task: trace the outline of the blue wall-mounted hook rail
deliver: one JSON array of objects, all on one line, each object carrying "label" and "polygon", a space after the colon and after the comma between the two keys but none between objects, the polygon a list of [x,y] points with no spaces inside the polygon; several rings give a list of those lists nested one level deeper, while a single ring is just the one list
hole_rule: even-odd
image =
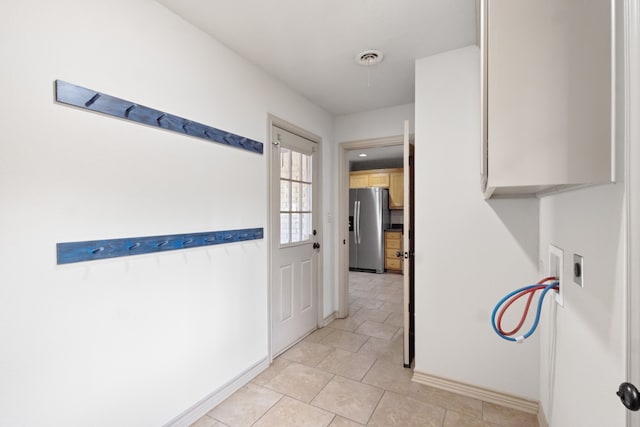
[{"label": "blue wall-mounted hook rail", "polygon": [[204,139],[208,141],[227,145],[257,153],[263,154],[263,143],[180,117],[95,91],[60,80],[55,80],[56,92],[56,101],[62,103],[149,125]]},{"label": "blue wall-mounted hook rail", "polygon": [[77,242],[57,243],[57,265],[96,260],[144,254],[207,246],[262,239],[264,235],[263,228],[245,229],[184,234],[103,240]]}]

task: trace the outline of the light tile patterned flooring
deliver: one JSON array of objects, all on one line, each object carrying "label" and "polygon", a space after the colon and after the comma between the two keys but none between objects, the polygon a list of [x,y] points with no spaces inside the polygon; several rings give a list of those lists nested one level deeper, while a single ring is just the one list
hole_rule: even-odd
[{"label": "light tile patterned flooring", "polygon": [[350,272],[350,314],[348,318],[336,320],[326,327],[316,331],[274,360],[270,367],[195,423],[191,427],[228,427],[255,426],[288,427],[292,426],[317,427],[392,426],[475,427],[538,427],[535,416],[411,382],[412,371],[402,367],[402,275]]}]

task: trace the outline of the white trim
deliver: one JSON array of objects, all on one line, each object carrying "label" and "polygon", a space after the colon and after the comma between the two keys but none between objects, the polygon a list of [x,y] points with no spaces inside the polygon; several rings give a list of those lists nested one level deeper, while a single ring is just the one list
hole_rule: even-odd
[{"label": "white trim", "polygon": [[541,404],[538,411],[537,416],[537,418],[539,427],[549,427],[546,416],[543,408]]},{"label": "white trim", "polygon": [[[338,218],[348,218],[349,177],[348,151],[357,150],[367,148],[375,148],[400,145],[403,145],[403,135],[346,142],[340,142],[338,170],[339,170],[338,191],[339,198],[338,205]],[[337,318],[344,318],[348,316],[348,264],[349,234],[347,221],[339,221],[338,231],[339,235],[338,246],[338,305]]]},{"label": "white trim", "polygon": [[337,312],[335,311],[328,316],[324,318],[320,326],[321,327],[325,327],[329,325],[332,321],[336,320],[337,316]]},{"label": "white trim", "polygon": [[611,67],[610,71],[611,75],[611,95],[610,99],[611,111],[610,115],[611,127],[610,131],[611,147],[611,172],[610,177],[611,183],[616,183],[618,179],[617,169],[618,165],[617,152],[617,115],[619,114],[617,101],[618,70],[617,55],[618,33],[616,0],[611,0],[611,47]]},{"label": "white trim", "polygon": [[[558,282],[559,288],[558,292],[555,293],[555,299],[556,303],[562,307],[564,307],[564,289],[565,287],[563,282],[564,268],[564,263],[563,259],[564,255],[564,251],[560,248],[552,244],[549,244],[548,251],[548,272],[547,276],[555,276]],[[552,261],[555,256],[557,262],[553,270],[554,264]]]},{"label": "white trim", "polygon": [[[637,261],[640,251],[640,222],[637,218],[640,214],[640,198],[637,194],[640,189],[640,73],[640,0],[624,0],[624,72],[625,76],[624,83],[624,115],[625,163],[626,239],[626,279],[627,283],[626,332],[626,364],[627,376],[626,380],[640,387],[640,312],[637,308],[640,303],[640,266]],[[640,413],[627,411],[627,427],[640,427]]]},{"label": "white trim", "polygon": [[403,188],[404,196],[402,245],[404,253],[404,259],[402,267],[404,273],[403,282],[403,301],[402,305],[403,325],[403,366],[410,367],[415,355],[410,353],[413,346],[415,354],[415,344],[411,346],[411,336],[415,329],[411,331],[411,310],[415,305],[411,299],[411,293],[412,287],[415,287],[415,260],[412,253],[412,249],[415,249],[414,232],[415,222],[414,215],[415,189],[412,180],[412,176],[415,177],[414,171],[415,165],[415,150],[411,151],[415,146],[411,142],[409,131],[409,120],[405,120],[403,125]]},{"label": "white trim", "polygon": [[206,414],[238,390],[247,384],[258,375],[269,367],[269,358],[266,357],[229,382],[204,398],[175,418],[164,425],[164,427],[188,427]]},{"label": "white trim", "polygon": [[461,395],[481,400],[487,402],[533,414],[538,414],[540,406],[539,402],[521,397],[474,385],[469,384],[446,378],[414,370],[412,381]]},{"label": "white trim", "polygon": [[[339,220],[337,228],[338,234],[338,293],[337,318],[346,318],[349,312],[348,301],[348,292],[349,241],[348,221]],[[340,144],[338,168],[339,173],[338,182],[338,218],[348,218],[348,195],[347,188],[349,188],[348,154],[344,144]]]}]

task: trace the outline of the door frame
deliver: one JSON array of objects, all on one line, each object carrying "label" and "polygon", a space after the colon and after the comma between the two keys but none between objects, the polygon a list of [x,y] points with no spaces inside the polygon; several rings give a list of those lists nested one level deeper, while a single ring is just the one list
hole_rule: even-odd
[{"label": "door frame", "polygon": [[357,150],[393,146],[403,146],[403,135],[397,135],[388,137],[351,141],[340,143],[338,168],[339,172],[338,191],[339,198],[338,203],[338,238],[338,303],[337,318],[346,318],[348,315],[349,238],[348,221],[342,219],[348,218],[349,212],[349,173],[348,152]]},{"label": "door frame", "polygon": [[[626,380],[640,386],[640,336],[640,268],[637,261],[640,254],[640,199],[637,195],[640,190],[640,56],[640,0],[625,0],[624,21],[624,91],[625,95],[624,108],[625,174],[626,226],[627,231],[626,248],[626,280],[627,288],[626,315],[627,319],[626,354]],[[640,427],[640,413],[627,411],[627,427]]]},{"label": "door frame", "polygon": [[272,337],[273,319],[271,299],[273,286],[272,278],[275,256],[273,252],[273,239],[280,237],[273,234],[271,227],[274,213],[274,192],[279,194],[279,190],[271,187],[271,177],[274,167],[272,160],[273,151],[272,127],[276,126],[301,137],[309,140],[317,144],[317,169],[314,173],[313,198],[313,210],[317,210],[317,241],[322,244],[317,255],[316,300],[317,313],[316,320],[316,327],[322,326],[324,307],[323,256],[326,247],[323,239],[322,180],[323,176],[322,161],[322,137],[293,124],[268,112],[267,117],[267,140],[265,153],[267,160],[266,176],[267,196],[267,213],[266,242],[268,246],[267,252],[267,267],[268,283],[267,290],[268,352],[269,364],[273,361]]},{"label": "door frame", "polygon": [[403,364],[405,368],[410,368],[415,357],[415,259],[414,255],[415,247],[415,143],[409,132],[409,120],[405,120],[403,136],[403,176],[404,186],[403,239],[404,256],[403,299]]}]

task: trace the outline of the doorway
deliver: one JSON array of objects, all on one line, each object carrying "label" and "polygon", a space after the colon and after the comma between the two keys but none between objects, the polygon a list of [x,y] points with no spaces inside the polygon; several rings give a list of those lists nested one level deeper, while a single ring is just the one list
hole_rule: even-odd
[{"label": "doorway", "polygon": [[[408,121],[405,126],[406,139],[404,135],[383,138],[340,143],[339,158],[339,218],[346,218],[339,222],[338,279],[338,318],[346,318],[349,314],[349,282],[350,272],[349,267],[350,225],[348,220],[350,205],[349,201],[350,173],[349,156],[354,153],[374,149],[384,149],[394,147],[400,150],[401,167],[406,168],[407,173],[412,169],[412,165],[405,163],[404,156],[404,145],[409,146]],[[403,315],[405,325],[404,346],[405,350],[404,365],[408,367],[411,363],[413,350],[413,334],[409,334],[413,325],[411,307],[413,307],[413,292],[407,292],[407,289],[413,289],[413,275],[408,273],[413,270],[407,269],[404,279],[411,282],[404,284],[405,288],[403,305],[406,309]],[[406,261],[405,266],[410,266],[414,252],[405,246],[407,255],[412,255]],[[405,215],[401,215],[401,223],[405,221],[406,216],[412,211],[408,210]],[[409,230],[405,230],[407,237],[410,235]]]},{"label": "doorway", "polygon": [[270,277],[269,297],[270,305],[270,339],[271,357],[278,355],[303,338],[318,327],[318,320],[322,312],[321,257],[320,247],[322,235],[320,209],[321,186],[320,139],[284,121],[270,117],[269,129],[271,142],[270,147],[269,177],[270,199],[269,205],[270,233],[269,265]]}]

